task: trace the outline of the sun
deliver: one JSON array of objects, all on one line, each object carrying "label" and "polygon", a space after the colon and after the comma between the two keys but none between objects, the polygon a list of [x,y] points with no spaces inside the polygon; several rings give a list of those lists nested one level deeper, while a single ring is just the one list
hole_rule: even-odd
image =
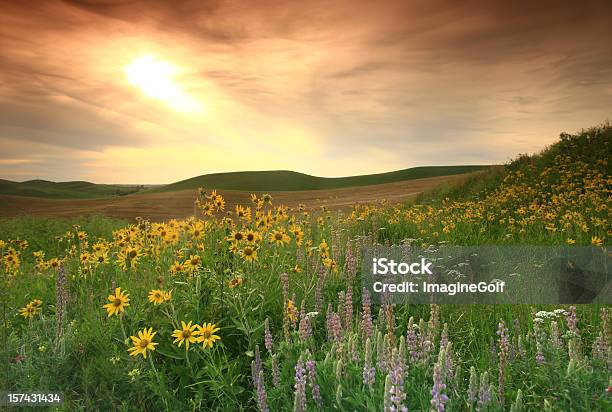
[{"label": "sun", "polygon": [[173,78],[180,71],[178,67],[169,62],[158,59],[150,55],[146,55],[137,58],[130,63],[125,68],[125,72],[127,80],[129,84],[138,88],[147,97],[164,103],[171,108],[180,112],[197,112],[201,110],[201,106],[199,102],[192,97],[185,93]]}]

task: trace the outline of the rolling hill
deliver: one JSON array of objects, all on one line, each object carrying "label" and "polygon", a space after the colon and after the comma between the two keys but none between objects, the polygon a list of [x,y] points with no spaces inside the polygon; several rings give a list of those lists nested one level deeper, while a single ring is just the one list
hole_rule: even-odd
[{"label": "rolling hill", "polygon": [[384,173],[336,178],[319,177],[291,171],[252,171],[206,174],[156,188],[147,190],[148,193],[155,193],[194,189],[201,187],[211,189],[253,191],[291,191],[337,189],[342,188],[374,185],[408,180],[468,173],[486,168],[488,166],[476,165],[466,166],[440,166],[418,167]]},{"label": "rolling hill", "polygon": [[116,185],[98,184],[82,181],[60,182],[54,182],[43,180],[33,180],[22,182],[16,182],[0,179],[0,194],[11,195],[60,199],[88,199],[127,195],[143,189],[135,185]]},{"label": "rolling hill", "polygon": [[483,169],[488,166],[470,165],[468,166],[440,166],[418,167],[378,174],[333,178],[318,177],[291,171],[249,171],[207,174],[166,185],[146,188],[141,185],[122,185],[96,184],[84,181],[54,182],[43,180],[33,180],[22,182],[16,182],[0,179],[0,195],[8,195],[57,199],[85,199],[108,198],[140,193],[162,193],[196,189],[200,187],[211,189],[246,191],[258,192],[263,191],[294,191],[339,189],[399,182],[409,180],[463,174]]}]

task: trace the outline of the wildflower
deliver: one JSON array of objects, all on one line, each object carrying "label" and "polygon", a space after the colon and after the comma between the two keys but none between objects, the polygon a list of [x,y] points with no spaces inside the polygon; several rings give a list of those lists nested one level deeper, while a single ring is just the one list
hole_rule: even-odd
[{"label": "wildflower", "polygon": [[489,377],[488,372],[485,371],[481,376],[480,381],[479,397],[478,402],[478,406],[479,410],[484,409],[491,403],[492,397],[492,390],[491,386],[489,382]]},{"label": "wildflower", "polygon": [[287,317],[292,323],[297,321],[297,310],[295,306],[295,305],[291,299],[288,299],[286,305],[286,313]]},{"label": "wildflower", "polygon": [[264,343],[267,350],[271,353],[272,351],[273,344],[273,340],[272,335],[269,328],[269,320],[270,319],[266,318],[264,324]]},{"label": "wildflower", "polygon": [[260,238],[257,232],[254,231],[249,229],[246,233],[245,232],[244,239],[250,244],[254,244],[258,242]]},{"label": "wildflower", "polygon": [[131,246],[127,246],[122,250],[119,253],[117,257],[117,261],[121,268],[125,270],[129,268],[135,268],[141,255],[141,251],[136,248]]},{"label": "wildflower", "polygon": [[376,373],[375,369],[372,365],[372,344],[370,338],[368,337],[365,344],[365,356],[363,372],[363,384],[371,387],[375,381],[375,377]]},{"label": "wildflower", "polygon": [[305,313],[304,307],[304,303],[302,302],[300,313],[299,327],[299,331],[300,341],[305,342],[312,334],[312,329],[310,321],[310,317]]},{"label": "wildflower", "polygon": [[476,401],[478,392],[478,375],[474,366],[470,367],[470,373],[468,393],[468,401],[471,405]]},{"label": "wildflower", "polygon": [[254,246],[247,245],[240,251],[240,255],[244,258],[245,261],[250,262],[257,260],[257,251]]},{"label": "wildflower", "polygon": [[187,273],[192,274],[197,271],[198,271],[201,266],[202,260],[201,262],[201,257],[198,255],[190,255],[190,257],[183,263],[184,269]]},{"label": "wildflower", "polygon": [[133,347],[129,348],[130,355],[135,357],[140,353],[146,360],[147,356],[147,351],[154,351],[158,343],[153,342],[153,339],[157,332],[152,332],[152,328],[146,329],[138,331],[137,336],[129,336],[133,343]]},{"label": "wildflower", "polygon": [[157,305],[161,304],[165,302],[168,295],[164,291],[157,289],[153,289],[155,290],[151,290],[148,294],[148,300],[155,305]]},{"label": "wildflower", "polygon": [[220,329],[215,324],[209,323],[203,323],[202,326],[198,325],[198,334],[199,336],[197,342],[203,344],[203,348],[212,348],[214,343],[218,340],[221,340],[220,336],[214,334]]},{"label": "wildflower", "polygon": [[264,375],[260,353],[258,344],[255,348],[255,359],[251,363],[251,368],[252,378],[253,384],[257,394],[257,402],[258,408],[261,412],[265,412],[269,411],[267,404],[267,396],[266,392],[264,379]]},{"label": "wildflower", "polygon": [[306,372],[302,358],[300,357],[295,367],[295,371],[294,398],[294,412],[304,412],[306,409],[306,382]]},{"label": "wildflower", "polygon": [[245,239],[245,234],[244,234],[240,231],[234,231],[225,239],[229,242],[237,244]]},{"label": "wildflower", "polygon": [[502,405],[504,404],[504,395],[505,373],[505,368],[509,350],[509,342],[508,331],[503,320],[500,320],[498,327],[498,331],[496,332],[499,337],[499,372],[498,383],[499,399]]},{"label": "wildflower", "polygon": [[243,284],[243,279],[241,276],[237,276],[230,280],[228,285],[230,289],[232,289]]},{"label": "wildflower", "polygon": [[175,339],[172,343],[177,343],[180,348],[184,342],[185,344],[185,349],[188,350],[191,343],[198,343],[198,338],[199,332],[197,329],[199,325],[192,325],[192,320],[187,324],[183,321],[181,321],[181,329],[174,330],[172,335]]},{"label": "wildflower", "polygon": [[308,375],[308,379],[311,389],[313,399],[319,408],[322,408],[322,399],[319,386],[317,382],[317,374],[316,369],[315,362],[309,352],[308,359],[306,363],[306,368]]},{"label": "wildflower", "polygon": [[595,246],[602,246],[603,244],[603,239],[596,236],[593,236],[591,239],[591,244]]},{"label": "wildflower", "polygon": [[140,369],[136,368],[134,369],[133,369],[129,372],[128,373],[129,378],[130,376],[130,381],[133,382],[139,377],[141,373]]},{"label": "wildflower", "polygon": [[431,391],[432,398],[431,400],[431,404],[434,410],[438,412],[445,412],[445,403],[449,400],[448,396],[442,392],[446,389],[446,385],[443,381],[442,370],[441,364],[437,363],[434,365],[433,376],[433,387]]},{"label": "wildflower", "polygon": [[363,287],[362,298],[362,310],[363,308],[361,325],[363,334],[366,339],[372,337],[372,331],[373,323],[372,325],[371,304],[370,295],[367,289]]},{"label": "wildflower", "polygon": [[322,291],[323,287],[325,272],[324,267],[320,267],[318,274],[316,287],[315,292],[315,311],[319,312],[322,311],[323,305],[324,304]]},{"label": "wildflower", "polygon": [[107,310],[109,317],[113,315],[117,315],[124,312],[126,307],[129,306],[129,295],[121,291],[121,288],[115,288],[115,295],[109,295],[107,299],[111,302],[102,306]]},{"label": "wildflower", "polygon": [[19,310],[19,314],[24,317],[27,318],[31,318],[41,312],[42,301],[37,299],[35,299],[27,304],[26,306]]},{"label": "wildflower", "polygon": [[274,244],[278,246],[282,246],[290,242],[290,238],[283,229],[279,229],[281,230],[273,230],[269,235],[269,240],[271,244]]},{"label": "wildflower", "polygon": [[280,372],[276,354],[273,354],[271,358],[272,370],[272,381],[274,386],[277,387],[280,385]]}]

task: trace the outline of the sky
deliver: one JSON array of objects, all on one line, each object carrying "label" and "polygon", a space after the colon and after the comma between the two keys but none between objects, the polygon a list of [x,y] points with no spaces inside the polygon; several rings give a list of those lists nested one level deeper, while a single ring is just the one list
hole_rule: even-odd
[{"label": "sky", "polygon": [[456,1],[274,0],[164,1],[158,0],[0,1],[0,178],[19,181],[41,179],[59,181],[84,180],[100,183],[167,183],[207,173],[250,170],[291,170],[328,177],[375,173],[426,165],[489,164],[506,162],[520,153],[535,153],[555,141],[561,132],[574,132],[612,118],[612,1],[549,2],[545,1]]}]

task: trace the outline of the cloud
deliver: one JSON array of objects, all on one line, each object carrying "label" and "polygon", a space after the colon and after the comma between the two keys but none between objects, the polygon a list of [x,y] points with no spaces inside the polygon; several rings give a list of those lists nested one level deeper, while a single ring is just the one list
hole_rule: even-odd
[{"label": "cloud", "polygon": [[[0,16],[0,40],[4,48],[0,65],[0,176],[8,178],[40,173],[50,179],[83,179],[134,183],[135,177],[161,183],[213,171],[288,168],[313,174],[335,176],[375,172],[427,164],[490,163],[504,161],[520,152],[533,152],[554,141],[559,132],[585,128],[609,118],[612,105],[612,26],[612,5],[607,1],[584,1],[579,4],[553,2],[441,1],[391,1],[371,2],[306,0],[298,1],[189,1],[135,0],[8,2]],[[124,66],[144,55],[151,55],[181,67],[174,81],[204,108],[199,115],[178,113],[144,95],[125,81]],[[164,169],[155,166],[163,159]]]}]

